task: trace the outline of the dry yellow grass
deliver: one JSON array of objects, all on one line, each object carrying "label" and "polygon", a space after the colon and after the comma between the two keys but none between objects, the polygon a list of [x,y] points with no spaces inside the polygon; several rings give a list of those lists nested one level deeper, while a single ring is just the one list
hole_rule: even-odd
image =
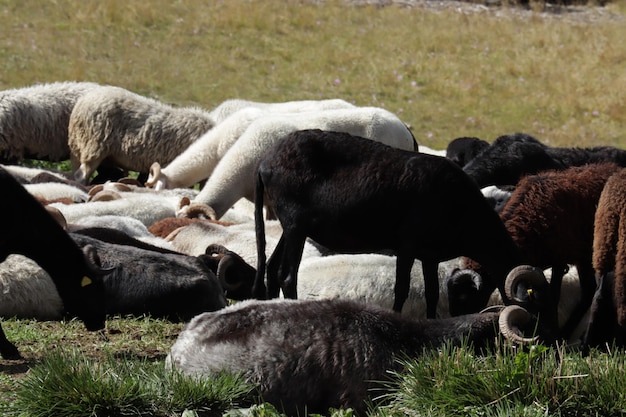
[{"label": "dry yellow grass", "polygon": [[267,101],[340,97],[360,105],[381,106],[395,112],[411,125],[419,142],[435,148],[444,148],[451,139],[460,136],[478,136],[491,141],[501,134],[523,131],[555,146],[611,144],[626,148],[626,71],[624,6],[621,1],[588,14],[596,19],[520,13],[514,8],[491,8],[478,13],[461,13],[453,7],[440,10],[418,7],[355,7],[336,0],[316,4],[297,1],[162,1],[106,0],[97,2],[73,0],[4,2],[0,0],[0,88],[4,89],[44,82],[64,80],[86,80],[118,85],[168,102],[183,105],[195,104],[210,108],[225,99],[235,97]]}]

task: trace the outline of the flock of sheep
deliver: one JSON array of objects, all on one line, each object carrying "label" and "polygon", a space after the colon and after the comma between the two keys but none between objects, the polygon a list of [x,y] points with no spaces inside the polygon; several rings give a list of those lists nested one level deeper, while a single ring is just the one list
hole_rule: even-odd
[{"label": "flock of sheep", "polygon": [[[118,87],[85,82],[61,82],[0,91],[0,185],[12,199],[3,209],[7,232],[0,245],[0,316],[49,320],[71,315],[82,319],[90,331],[104,327],[107,314],[149,315],[187,322],[165,363],[190,374],[208,375],[216,371],[244,372],[267,401],[281,405],[286,413],[325,411],[330,407],[350,407],[363,412],[375,382],[383,380],[399,354],[419,355],[422,349],[469,339],[478,349],[489,347],[500,333],[517,343],[552,342],[565,339],[586,349],[608,343],[626,344],[626,268],[621,227],[626,205],[626,151],[609,146],[583,149],[550,147],[526,134],[503,135],[491,143],[472,137],[457,138],[442,152],[418,145],[409,128],[395,114],[377,107],[358,107],[340,99],[263,103],[233,98],[212,109],[172,106]],[[72,162],[72,174],[20,166],[23,159]],[[7,340],[0,326],[0,354],[5,358],[19,358],[19,350]],[[139,172],[138,179],[128,179],[128,171]],[[486,306],[508,305],[481,313]]]}]

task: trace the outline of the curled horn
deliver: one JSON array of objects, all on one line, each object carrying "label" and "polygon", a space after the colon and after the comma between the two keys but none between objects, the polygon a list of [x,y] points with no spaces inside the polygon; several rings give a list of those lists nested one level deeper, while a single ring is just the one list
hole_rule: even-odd
[{"label": "curled horn", "polygon": [[159,163],[158,162],[154,162],[150,167],[148,179],[146,180],[145,185],[147,187],[153,187],[158,179],[160,178],[161,174],[161,167]]},{"label": "curled horn", "polygon": [[119,182],[112,183],[112,186],[115,190],[123,192],[130,192],[134,190],[127,184],[123,183]]},{"label": "curled horn", "polygon": [[185,196],[181,198],[178,204],[177,211],[181,211],[182,210],[187,206],[191,204],[190,198]]},{"label": "curled horn", "polygon": [[194,218],[214,220],[218,220],[217,219],[216,213],[213,208],[205,204],[201,203],[192,203],[187,206],[185,210],[181,210],[177,213],[177,217]]},{"label": "curled horn", "polygon": [[59,223],[64,230],[67,230],[68,228],[67,220],[60,210],[55,207],[50,206],[46,204],[45,208],[48,212],[54,219],[57,223]]},{"label": "curled horn", "polygon": [[463,269],[455,268],[451,274],[449,284],[459,285],[462,284],[467,284],[471,285],[473,289],[478,290],[482,287],[482,279],[481,275],[477,272],[471,269]]},{"label": "curled horn", "polygon": [[104,190],[104,186],[101,184],[99,184],[92,187],[91,188],[88,193],[88,194],[90,197],[94,195],[103,190]]},{"label": "curled horn", "polygon": [[[542,271],[538,268],[527,265],[521,265],[512,269],[507,276],[505,283],[505,293],[508,299],[517,303],[528,303],[529,299],[533,296],[534,289],[547,286],[547,281]],[[521,283],[525,283],[527,287],[527,294],[528,298],[525,299],[520,297],[517,293],[518,288]]]},{"label": "curled horn", "polygon": [[499,328],[503,336],[508,340],[515,343],[523,345],[533,344],[538,342],[539,338],[538,336],[530,337],[524,337],[522,332],[520,329],[525,327],[531,320],[532,316],[522,307],[515,305],[511,305],[504,308],[500,314],[499,319]]},{"label": "curled horn", "polygon": [[230,254],[225,254],[219,261],[216,274],[218,279],[224,290],[230,291],[234,291],[239,289],[243,285],[243,281],[233,282],[233,280],[228,280],[228,269],[232,267],[236,263],[236,258]]},{"label": "curled horn", "polygon": [[143,185],[138,179],[129,177],[123,177],[125,178],[120,178],[117,182],[120,184],[133,185],[131,186],[143,187]]},{"label": "curled horn", "polygon": [[213,256],[225,255],[225,254],[229,253],[229,251],[225,246],[217,244],[209,244],[205,250],[205,254]]},{"label": "curled horn", "polygon": [[103,190],[89,197],[88,201],[91,202],[96,202],[111,201],[121,199],[122,197],[118,192],[111,190]]}]

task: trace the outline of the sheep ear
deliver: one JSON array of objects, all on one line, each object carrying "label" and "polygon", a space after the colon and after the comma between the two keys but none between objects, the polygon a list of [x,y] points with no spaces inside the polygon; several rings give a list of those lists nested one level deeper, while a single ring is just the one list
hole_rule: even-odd
[{"label": "sheep ear", "polygon": [[93,245],[89,244],[83,247],[82,250],[87,261],[94,275],[99,275],[97,276],[105,275],[113,271],[116,267],[104,268],[102,267],[101,262],[96,249]]}]

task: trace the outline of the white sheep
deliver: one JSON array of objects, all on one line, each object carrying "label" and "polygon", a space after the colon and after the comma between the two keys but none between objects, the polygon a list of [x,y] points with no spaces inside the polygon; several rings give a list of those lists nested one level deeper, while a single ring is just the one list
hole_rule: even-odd
[{"label": "white sheep", "polygon": [[[228,99],[223,102],[212,110],[210,114],[212,118],[216,123],[220,123],[235,113],[245,108],[254,108],[267,111],[280,112],[293,112],[308,111],[313,108],[318,110],[323,108],[330,109],[355,107],[354,105],[344,100],[340,99],[301,100],[282,102],[260,102],[241,99]],[[320,104],[324,107],[320,108]]]},{"label": "white sheep", "polygon": [[107,228],[116,230],[122,232],[131,237],[148,244],[162,248],[171,250],[175,250],[171,244],[164,239],[156,237],[149,231],[146,225],[136,218],[122,215],[90,215],[78,219],[73,223],[68,225],[69,231],[75,231],[84,228]]},{"label": "white sheep", "polygon": [[27,87],[11,89],[0,91],[0,160],[7,162],[15,162],[28,158],[52,161],[61,161],[69,158],[70,152],[68,145],[68,123],[70,115],[76,101],[85,93],[99,87],[97,83],[85,82],[56,82],[54,83],[38,84]]},{"label": "white sheep", "polygon": [[[156,162],[152,165],[146,186],[152,186],[156,189],[179,187],[188,187],[208,178],[219,161],[237,140],[255,120],[269,115],[337,109],[354,108],[355,106],[345,101],[338,99],[310,100],[270,103],[251,102],[243,100],[229,100],[213,111],[220,113],[212,118],[222,121],[192,144],[168,165],[162,169],[160,163]],[[222,115],[232,112],[228,117],[222,119]],[[237,111],[238,106],[244,106]]]},{"label": "white sheep", "polygon": [[175,107],[118,87],[107,86],[98,88],[86,94],[77,101],[69,120],[69,145],[75,179],[85,183],[104,160],[123,169],[147,173],[154,160],[166,165],[196,140],[216,125],[206,110],[195,107]]},{"label": "white sheep", "polygon": [[21,184],[25,184],[30,183],[38,177],[45,175],[51,175],[57,178],[61,182],[68,181],[69,177],[65,173],[58,171],[48,169],[9,164],[9,165],[0,164],[0,167],[7,171],[9,173]]},{"label": "white sheep", "polygon": [[[391,309],[394,301],[394,290],[396,257],[379,254],[338,254],[328,256],[303,258],[298,272],[298,293],[300,299],[348,299]],[[412,318],[426,318],[426,306],[421,262],[416,260],[412,268],[409,295],[402,309],[402,314]],[[559,323],[565,323],[571,315],[580,299],[580,290],[577,270],[572,266],[563,279],[560,302],[558,308]],[[448,303],[446,279],[454,269],[462,267],[462,257],[439,263],[440,298],[437,309],[437,317],[441,318],[450,317]],[[577,344],[585,330],[586,319],[583,319],[568,341],[572,345]],[[498,291],[494,291],[487,305],[502,305],[502,299]],[[549,281],[551,275],[551,270],[547,268],[544,273]]]},{"label": "white sheep", "polygon": [[51,278],[38,264],[25,256],[15,254],[8,256],[4,262],[0,263],[0,316],[7,318],[13,317],[43,320],[57,320],[61,319],[64,309],[63,303]]},{"label": "white sheep", "polygon": [[168,196],[152,193],[125,193],[125,197],[110,201],[95,201],[78,204],[67,205],[58,203],[53,203],[49,205],[58,209],[66,219],[68,223],[73,223],[77,222],[82,218],[88,216],[119,215],[137,219],[147,226],[157,221],[167,217],[174,217],[178,208],[178,204],[180,200],[180,196]]},{"label": "white sheep", "polygon": [[219,162],[203,188],[193,202],[208,204],[214,209],[218,219],[236,202],[244,197],[252,201],[254,194],[254,173],[258,162],[263,152],[291,132],[304,129],[316,129],[345,132],[405,150],[417,150],[417,143],[407,126],[394,114],[381,108],[371,107],[355,107],[357,108],[286,114],[268,115],[253,122]]},{"label": "white sheep", "polygon": [[[253,222],[224,226],[216,223],[204,222],[197,222],[177,229],[164,239],[171,243],[175,250],[186,254],[196,256],[204,253],[208,245],[215,244],[223,246],[236,253],[246,262],[251,265],[256,265],[257,260],[255,231]],[[268,239],[267,237],[268,248],[275,248],[282,230],[279,222],[268,220],[267,225]],[[303,258],[321,255],[318,249],[310,242],[306,242],[303,254]]]},{"label": "white sheep", "polygon": [[45,182],[47,183],[24,184],[24,186],[29,193],[38,199],[47,201],[60,200],[70,200],[75,203],[82,203],[87,201],[89,197],[87,192],[75,186],[67,184],[54,182]]}]

